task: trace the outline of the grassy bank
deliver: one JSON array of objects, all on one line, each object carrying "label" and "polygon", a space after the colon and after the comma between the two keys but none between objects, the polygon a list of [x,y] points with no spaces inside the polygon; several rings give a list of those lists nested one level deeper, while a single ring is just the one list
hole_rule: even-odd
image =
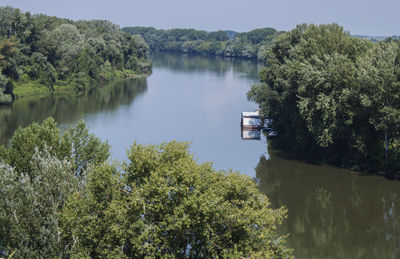
[{"label": "grassy bank", "polygon": [[42,83],[38,80],[31,80],[27,77],[21,77],[21,79],[13,82],[13,94],[15,99],[32,96],[40,96],[54,94],[66,94],[77,93],[89,90],[99,85],[104,85],[109,83],[113,81],[147,76],[151,73],[149,70],[145,70],[142,74],[131,70],[112,70],[104,73],[97,79],[94,79],[87,76],[79,77],[79,73],[76,77],[65,80],[57,80],[54,85],[48,86]]}]

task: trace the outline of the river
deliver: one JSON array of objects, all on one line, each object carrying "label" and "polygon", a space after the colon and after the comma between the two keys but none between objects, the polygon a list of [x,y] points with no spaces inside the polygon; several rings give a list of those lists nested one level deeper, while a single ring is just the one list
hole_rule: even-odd
[{"label": "river", "polygon": [[287,206],[288,217],[281,229],[282,233],[290,233],[287,244],[294,249],[296,258],[400,258],[400,183],[373,176],[363,176],[354,172],[324,165],[313,165],[294,160],[279,151],[270,149],[264,136],[254,140],[243,139],[240,127],[240,111],[255,111],[258,106],[247,101],[246,94],[250,85],[257,82],[260,66],[251,61],[164,54],[152,54],[153,74],[147,78],[129,80],[94,89],[80,96],[57,96],[16,100],[11,107],[0,107],[0,143],[6,143],[18,127],[41,121],[50,116],[54,117],[62,129],[72,126],[83,118],[93,133],[112,145],[112,159],[126,160],[126,151],[134,141],[142,144],[159,143],[172,140],[191,141],[191,150],[199,161],[213,161],[215,169],[233,169],[256,179],[261,189],[270,199],[272,207]]}]

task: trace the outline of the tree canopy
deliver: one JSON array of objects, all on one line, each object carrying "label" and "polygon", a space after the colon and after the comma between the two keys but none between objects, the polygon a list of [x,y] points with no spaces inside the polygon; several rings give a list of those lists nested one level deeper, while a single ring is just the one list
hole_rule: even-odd
[{"label": "tree canopy", "polygon": [[258,103],[264,116],[271,116],[274,120],[274,127],[279,131],[281,136],[276,142],[280,147],[314,154],[316,159],[331,162],[377,173],[383,173],[389,176],[400,175],[399,161],[400,119],[400,43],[395,41],[381,42],[377,43],[353,37],[341,27],[336,24],[322,25],[303,25],[279,36],[268,50],[265,61],[268,65],[260,74],[262,84],[254,85],[248,94],[249,99]]}]

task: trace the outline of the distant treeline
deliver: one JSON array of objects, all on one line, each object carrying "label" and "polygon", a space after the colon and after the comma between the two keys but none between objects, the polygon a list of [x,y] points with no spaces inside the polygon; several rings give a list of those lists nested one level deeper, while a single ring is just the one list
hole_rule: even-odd
[{"label": "distant treeline", "polygon": [[358,35],[354,35],[352,36],[356,37],[373,41],[375,42],[380,41],[385,41],[396,40],[400,40],[400,34],[399,36],[395,35],[391,36],[374,36]]},{"label": "distant treeline", "polygon": [[232,31],[221,31],[210,32],[192,29],[174,29],[166,30],[156,29],[152,27],[126,27],[121,30],[136,35],[141,35],[147,43],[151,50],[166,52],[195,54],[200,55],[234,57],[256,59],[264,59],[267,47],[272,44],[275,37],[281,33],[272,28],[266,28],[256,29],[249,32],[239,33]]},{"label": "distant treeline", "polygon": [[382,174],[391,177],[400,177],[400,41],[389,39],[380,43],[353,37],[336,24],[328,25],[299,25],[294,29],[277,37],[267,54],[268,66],[260,74],[262,84],[254,85],[248,95],[249,99],[258,103],[263,114],[274,119],[274,126],[280,135],[276,142],[281,148],[304,153],[316,160],[339,164],[359,170]]},{"label": "distant treeline", "polygon": [[0,103],[11,103],[12,97],[53,92],[55,90],[82,90],[92,83],[97,82],[105,82],[114,77],[130,76],[141,73],[148,73],[151,69],[151,64],[148,59],[148,47],[142,37],[128,34],[121,31],[118,26],[108,21],[99,20],[83,21],[75,21],[42,15],[33,15],[28,12],[23,13],[18,9],[10,7],[0,7]]}]

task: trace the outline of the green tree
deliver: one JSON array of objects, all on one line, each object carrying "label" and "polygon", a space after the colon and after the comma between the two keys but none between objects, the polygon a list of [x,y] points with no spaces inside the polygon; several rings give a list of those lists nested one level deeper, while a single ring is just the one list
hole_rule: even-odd
[{"label": "green tree", "polygon": [[103,61],[100,56],[93,51],[92,51],[88,48],[84,48],[79,54],[73,63],[73,69],[75,73],[83,72],[89,76],[96,79],[100,71],[100,67],[103,62]]},{"label": "green tree", "polygon": [[12,137],[8,146],[0,146],[0,159],[14,168],[19,173],[31,174],[33,171],[29,162],[37,149],[41,151],[47,148],[49,153],[60,160],[66,160],[72,164],[74,173],[79,176],[91,165],[99,164],[105,161],[109,156],[109,145],[90,133],[82,121],[77,124],[76,128],[72,128],[62,133],[53,118],[49,118],[41,124],[34,123],[27,127],[18,129]]},{"label": "green tree", "polygon": [[277,37],[273,45],[263,54],[268,65],[260,74],[261,83],[252,87],[248,94],[249,99],[259,104],[262,114],[274,119],[274,127],[280,132],[280,138],[274,143],[283,148],[312,154],[315,159],[342,165],[349,165],[359,169],[379,173],[390,170],[390,175],[400,174],[398,163],[400,109],[399,92],[399,44],[395,42],[374,43],[353,37],[341,27],[336,24],[327,25],[299,25],[293,30]]},{"label": "green tree", "polygon": [[34,123],[26,128],[21,128],[16,131],[8,146],[0,146],[0,245],[1,249],[0,254],[8,256],[13,253],[17,256],[25,258],[50,257],[60,256],[66,249],[62,242],[62,233],[60,227],[59,214],[68,196],[79,189],[85,187],[86,177],[86,171],[104,163],[109,155],[109,144],[101,142],[99,138],[90,133],[83,122],[79,122],[77,126],[61,133],[53,119],[47,119],[41,124]]},{"label": "green tree", "polygon": [[0,105],[3,104],[7,104],[11,103],[12,99],[10,94],[5,94],[5,93],[7,89],[8,84],[9,86],[9,81],[4,75],[0,74]]},{"label": "green tree", "polygon": [[126,239],[128,235],[126,225],[127,208],[126,199],[124,196],[124,187],[121,182],[115,166],[105,164],[88,171],[84,188],[79,192],[74,193],[67,201],[67,205],[63,208],[61,221],[62,223],[63,243],[71,257],[112,258],[121,258],[126,257],[123,252]]},{"label": "green tree", "polygon": [[19,75],[18,76],[17,66],[14,57],[18,52],[17,43],[14,38],[8,38],[0,41],[0,100],[0,104],[10,104],[12,100],[11,93],[13,88],[11,82],[8,78],[13,79],[17,79]]},{"label": "green tree", "polygon": [[57,77],[56,71],[52,64],[48,62],[47,57],[42,54],[38,52],[34,52],[31,57],[30,60],[30,66],[26,68],[28,73],[32,79],[36,79],[40,82],[39,83],[46,86],[52,90],[54,90],[54,88],[53,87],[56,81]]},{"label": "green tree", "polygon": [[28,163],[31,171],[27,173],[18,172],[15,168],[0,161],[0,256],[7,256],[12,255],[19,258],[50,258],[58,256],[63,249],[61,245],[61,236],[60,221],[58,212],[62,207],[67,198],[77,187],[77,180],[73,174],[72,164],[65,160],[60,160],[50,155],[49,146],[41,151],[37,149]]},{"label": "green tree", "polygon": [[357,63],[359,67],[358,77],[361,83],[362,100],[361,104],[366,108],[370,116],[369,121],[380,134],[380,140],[384,142],[385,150],[385,159],[388,163],[389,157],[389,150],[391,146],[392,149],[399,148],[394,145],[400,137],[400,47],[399,43],[391,42],[386,43],[374,44],[365,55],[360,58]]},{"label": "green tree", "polygon": [[17,42],[16,44],[15,39],[7,38],[9,39],[5,39],[0,42],[0,69],[3,70],[9,69],[16,65],[13,63],[12,56],[18,51],[17,46]]},{"label": "green tree", "polygon": [[155,146],[143,146],[134,144],[128,154],[130,162],[125,164],[125,173],[122,178],[114,167],[104,166],[89,172],[87,188],[72,195],[63,211],[63,228],[65,233],[69,233],[66,238],[67,246],[71,247],[71,256],[87,256],[142,257],[146,256],[159,257],[242,257],[287,258],[292,253],[283,246],[284,238],[277,234],[277,227],[285,217],[285,209],[270,210],[267,197],[260,193],[252,179],[233,172],[215,171],[210,163],[198,164],[189,153],[187,143],[171,142]]},{"label": "green tree", "polygon": [[297,81],[297,66],[293,63],[292,52],[295,46],[298,45],[304,32],[307,28],[306,24],[301,24],[291,31],[283,34],[277,37],[274,43],[268,50],[264,63],[268,62],[268,66],[263,69],[260,73],[261,84],[253,85],[248,94],[248,99],[258,104],[263,116],[273,118],[275,122],[273,126],[279,132],[280,138],[277,140],[280,141],[282,146],[290,146],[293,151],[303,146],[309,146],[310,142],[305,123],[301,120],[296,101],[298,100],[297,95],[298,82]]}]

